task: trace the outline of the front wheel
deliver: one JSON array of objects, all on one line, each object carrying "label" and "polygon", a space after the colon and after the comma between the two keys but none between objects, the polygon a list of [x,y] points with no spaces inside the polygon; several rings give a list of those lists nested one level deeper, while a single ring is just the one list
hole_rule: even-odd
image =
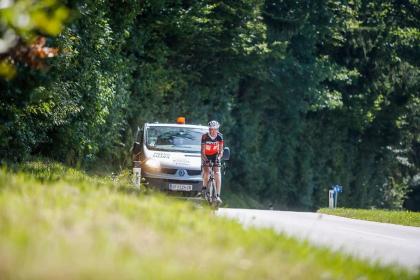
[{"label": "front wheel", "polygon": [[209,180],[207,186],[207,193],[206,200],[208,201],[209,205],[212,205],[213,199],[215,195],[215,187],[214,180]]},{"label": "front wheel", "polygon": [[208,200],[209,205],[212,209],[217,210],[219,207],[219,203],[217,199],[217,192],[215,182],[214,180],[210,180],[208,184],[209,188],[208,189]]},{"label": "front wheel", "polygon": [[211,205],[211,208],[214,210],[218,210],[219,208],[219,201],[218,203],[217,199],[214,199]]}]

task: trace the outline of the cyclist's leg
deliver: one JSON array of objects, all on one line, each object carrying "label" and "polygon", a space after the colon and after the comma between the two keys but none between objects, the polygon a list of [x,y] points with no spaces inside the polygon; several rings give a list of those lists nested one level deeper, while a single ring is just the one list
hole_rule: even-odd
[{"label": "cyclist's leg", "polygon": [[203,173],[203,187],[207,187],[208,190],[209,186],[207,186],[209,180],[210,170],[210,161],[214,161],[214,156],[207,156],[208,161],[207,162],[203,161],[202,163]]},{"label": "cyclist's leg", "polygon": [[220,196],[221,192],[221,179],[222,179],[221,177],[220,168],[219,166],[215,166],[214,168],[214,172],[216,184],[217,194],[218,195]]},{"label": "cyclist's leg", "polygon": [[202,166],[203,170],[203,188],[207,187],[207,184],[209,180],[209,167],[206,165],[204,165]]}]

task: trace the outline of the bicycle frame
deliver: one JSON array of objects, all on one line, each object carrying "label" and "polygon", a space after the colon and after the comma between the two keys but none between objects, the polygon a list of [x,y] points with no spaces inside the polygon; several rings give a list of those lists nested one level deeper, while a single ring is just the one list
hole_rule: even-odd
[{"label": "bicycle frame", "polygon": [[217,198],[216,196],[217,192],[216,183],[214,175],[214,167],[216,167],[216,166],[213,162],[209,162],[209,166],[210,170],[208,184],[207,183],[208,190],[208,194],[206,198],[210,205],[215,207],[219,206],[217,204]]}]

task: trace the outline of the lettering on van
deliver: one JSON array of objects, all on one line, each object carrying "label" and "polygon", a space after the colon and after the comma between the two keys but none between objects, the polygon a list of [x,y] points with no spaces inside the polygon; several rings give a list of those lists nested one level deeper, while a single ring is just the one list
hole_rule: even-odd
[{"label": "lettering on van", "polygon": [[155,152],[157,153],[153,153],[153,157],[156,158],[165,158],[169,159],[170,155],[171,154],[165,153],[161,153]]}]

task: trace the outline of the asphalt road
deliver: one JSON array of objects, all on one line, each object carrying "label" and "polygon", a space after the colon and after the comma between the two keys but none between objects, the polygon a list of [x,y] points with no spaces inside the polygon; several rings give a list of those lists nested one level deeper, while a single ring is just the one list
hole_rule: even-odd
[{"label": "asphalt road", "polygon": [[364,259],[372,261],[378,261],[382,264],[391,264],[395,263],[410,269],[420,269],[420,228],[365,221],[346,218],[316,213],[302,212],[277,211],[245,209],[236,209],[222,208],[217,211],[217,215],[232,218],[237,220],[245,226],[268,227],[291,236],[306,240],[315,245],[320,246],[326,246],[335,251],[339,251]]}]

